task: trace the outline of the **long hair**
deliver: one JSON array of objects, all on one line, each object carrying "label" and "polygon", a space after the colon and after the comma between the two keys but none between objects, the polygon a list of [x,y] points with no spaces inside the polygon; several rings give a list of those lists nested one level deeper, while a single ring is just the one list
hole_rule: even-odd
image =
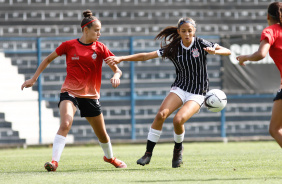
[{"label": "long hair", "polygon": [[176,57],[177,56],[178,48],[179,43],[180,45],[181,39],[181,38],[177,31],[181,26],[184,23],[191,23],[195,28],[196,26],[196,24],[194,20],[188,17],[184,17],[186,18],[180,18],[178,22],[177,26],[171,26],[167,27],[160,32],[155,38],[155,40],[162,40],[163,44],[162,42],[161,46],[164,50],[162,57],[163,59],[165,58],[172,59]]},{"label": "long hair", "polygon": [[282,26],[282,2],[275,2],[271,3],[268,7],[268,15],[273,19],[279,22],[280,26]]}]

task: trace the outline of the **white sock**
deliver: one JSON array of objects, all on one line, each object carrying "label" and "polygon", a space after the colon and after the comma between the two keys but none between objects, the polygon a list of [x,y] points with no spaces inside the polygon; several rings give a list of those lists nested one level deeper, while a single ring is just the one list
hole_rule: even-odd
[{"label": "white sock", "polygon": [[53,148],[52,160],[59,162],[61,155],[65,146],[66,138],[66,137],[56,134],[55,139],[54,137]]},{"label": "white sock", "polygon": [[110,140],[109,141],[108,143],[102,143],[99,141],[98,141],[104,152],[105,157],[108,159],[109,159],[113,158],[113,154],[112,147]]},{"label": "white sock", "polygon": [[178,135],[174,132],[174,140],[176,143],[180,143],[184,141],[185,130],[182,134]]},{"label": "white sock", "polygon": [[162,132],[162,131],[150,128],[148,135],[148,138],[147,139],[153,142],[157,143],[159,139]]}]

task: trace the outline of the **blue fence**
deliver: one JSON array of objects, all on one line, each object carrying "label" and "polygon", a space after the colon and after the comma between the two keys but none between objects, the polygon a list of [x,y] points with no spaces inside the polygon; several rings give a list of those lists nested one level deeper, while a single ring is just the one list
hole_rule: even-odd
[{"label": "blue fence", "polygon": [[[6,54],[37,54],[38,66],[42,59],[42,54],[50,53],[54,51],[54,50],[46,48],[42,49],[42,42],[49,41],[58,43],[65,40],[74,39],[73,37],[51,37],[45,38],[41,37],[35,38],[0,38],[0,42],[27,42],[36,43],[36,48],[31,48],[28,46],[24,48],[19,48],[7,45],[6,48],[2,46],[1,50]],[[136,95],[135,90],[135,82],[134,80],[135,66],[134,62],[130,62],[130,96],[120,97],[101,97],[101,101],[114,101],[129,100],[131,104],[131,129],[132,127],[131,136],[132,140],[136,139],[135,130],[135,102],[139,100],[158,100],[163,99],[166,97],[161,95],[155,96],[140,96]],[[104,37],[100,40],[108,40],[125,41],[127,46],[124,48],[109,49],[114,53],[119,52],[130,54],[135,54],[133,53],[152,51],[153,47],[151,48],[142,48],[142,49],[134,47],[135,40],[141,39],[148,40],[153,40],[153,37]],[[39,143],[43,142],[42,141],[41,132],[41,103],[43,100],[50,101],[57,101],[60,99],[54,98],[45,98],[42,96],[42,92],[41,75],[38,79],[38,83],[39,117]],[[270,95],[236,95],[228,96],[228,99],[245,98],[251,98],[272,97],[271,93]],[[223,138],[226,137],[225,116],[225,108],[221,113],[221,135]],[[215,39],[219,40],[219,36],[204,36],[204,38],[209,39]]]}]

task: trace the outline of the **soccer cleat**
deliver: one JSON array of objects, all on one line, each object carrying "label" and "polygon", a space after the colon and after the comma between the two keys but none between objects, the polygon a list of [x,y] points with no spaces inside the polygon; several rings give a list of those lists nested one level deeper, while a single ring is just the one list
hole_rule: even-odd
[{"label": "soccer cleat", "polygon": [[105,162],[111,163],[113,165],[117,168],[127,168],[127,166],[123,161],[119,160],[118,159],[114,157],[110,159],[108,159],[104,156],[103,158]]},{"label": "soccer cleat", "polygon": [[175,149],[174,147],[173,155],[172,164],[172,168],[176,168],[181,166],[181,164],[183,164],[182,158],[182,154],[184,149],[183,145],[180,149]]},{"label": "soccer cleat", "polygon": [[144,166],[144,165],[149,164],[152,156],[152,153],[148,152],[145,152],[144,156],[142,157],[138,160],[137,159],[137,164]]},{"label": "soccer cleat", "polygon": [[50,171],[56,171],[56,170],[58,166],[58,162],[54,161],[50,161],[52,162],[46,162],[44,165],[45,169],[49,172]]}]

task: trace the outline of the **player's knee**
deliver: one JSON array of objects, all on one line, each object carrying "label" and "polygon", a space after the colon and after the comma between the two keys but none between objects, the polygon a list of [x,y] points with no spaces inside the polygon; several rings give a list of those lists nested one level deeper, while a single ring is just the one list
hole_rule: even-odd
[{"label": "player's knee", "polygon": [[281,129],[277,126],[274,125],[277,125],[273,122],[271,122],[269,128],[269,134],[273,137],[275,137],[278,133],[279,135],[279,129]]},{"label": "player's knee", "polygon": [[182,116],[176,115],[173,119],[173,125],[176,126],[182,126],[185,122],[185,120]]},{"label": "player's knee", "polygon": [[163,110],[158,112],[156,117],[158,121],[159,120],[162,120],[163,121],[167,118],[169,114],[167,113],[169,113],[168,110]]},{"label": "player's knee", "polygon": [[269,126],[269,134],[273,137],[275,137],[275,129],[273,127]]},{"label": "player's knee", "polygon": [[63,121],[62,123],[61,121],[60,130],[63,131],[69,131],[71,129],[72,123],[71,121]]}]

